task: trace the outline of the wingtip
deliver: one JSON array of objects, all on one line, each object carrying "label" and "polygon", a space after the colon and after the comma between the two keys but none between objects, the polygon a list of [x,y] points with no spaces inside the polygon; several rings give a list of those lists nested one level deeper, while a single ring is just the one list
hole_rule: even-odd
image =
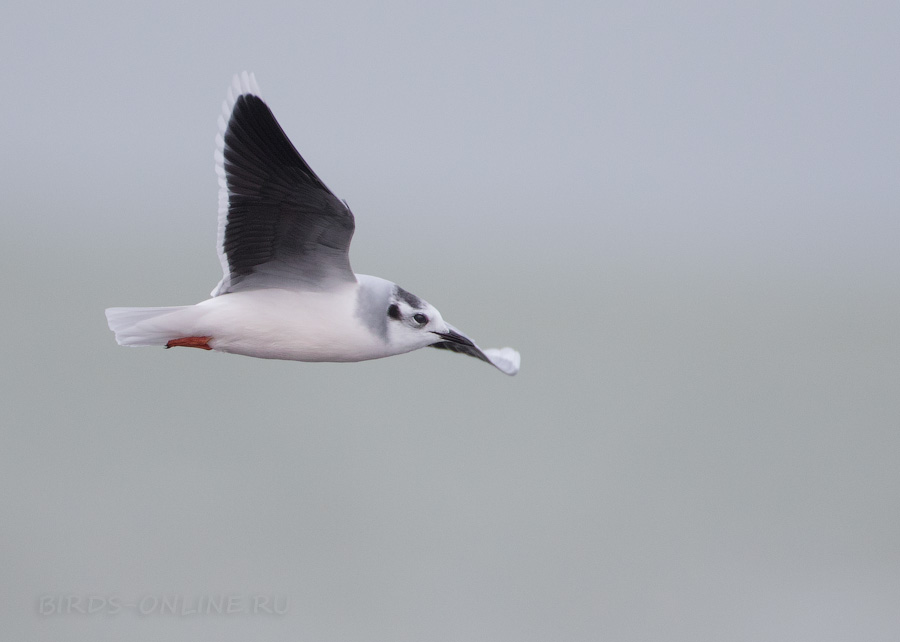
[{"label": "wingtip", "polygon": [[[261,98],[261,94],[259,86],[254,73],[243,71],[232,76],[231,82],[227,88],[226,97],[223,102],[221,111],[223,121],[227,123],[230,117],[235,104],[238,98],[243,95],[254,95]],[[220,120],[220,131],[224,131]]]},{"label": "wingtip", "polygon": [[521,363],[521,354],[513,348],[507,347],[499,349],[487,349],[482,352],[489,358],[492,364],[504,373],[510,376],[514,376],[519,372]]},{"label": "wingtip", "polygon": [[245,70],[233,75],[230,89],[233,93],[235,98],[241,95],[250,94],[260,96],[260,91],[259,86],[254,73]]}]

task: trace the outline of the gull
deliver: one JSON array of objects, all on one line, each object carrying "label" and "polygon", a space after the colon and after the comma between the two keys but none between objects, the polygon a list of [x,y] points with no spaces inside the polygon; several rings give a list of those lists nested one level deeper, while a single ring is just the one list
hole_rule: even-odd
[{"label": "gull", "polygon": [[262,358],[317,362],[354,362],[392,356],[429,346],[472,356],[491,364],[509,376],[518,373],[521,355],[512,348],[483,349],[445,320],[435,307],[389,280],[352,272],[348,251],[356,223],[347,202],[337,198],[299,154],[260,95],[255,76],[246,72],[234,77],[218,121],[215,157],[219,188],[217,248],[224,275],[209,299],[189,306],[108,308],[105,315],[119,345],[129,346],[190,347]]}]

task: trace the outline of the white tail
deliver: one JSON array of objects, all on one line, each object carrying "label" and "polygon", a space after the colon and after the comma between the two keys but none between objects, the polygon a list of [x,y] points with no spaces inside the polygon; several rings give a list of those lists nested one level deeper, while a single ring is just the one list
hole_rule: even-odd
[{"label": "white tail", "polygon": [[110,308],[105,311],[109,327],[114,333],[118,344],[125,346],[165,346],[168,341],[174,338],[178,338],[177,326],[170,319],[166,319],[167,315],[193,306],[172,306],[170,307],[152,307]]}]

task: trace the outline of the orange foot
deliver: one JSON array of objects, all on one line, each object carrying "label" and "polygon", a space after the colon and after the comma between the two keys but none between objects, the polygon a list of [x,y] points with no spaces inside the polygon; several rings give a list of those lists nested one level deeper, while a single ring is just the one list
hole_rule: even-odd
[{"label": "orange foot", "polygon": [[207,343],[214,337],[207,336],[202,337],[186,337],[175,339],[168,341],[165,347],[167,348],[178,347],[187,347],[198,348],[206,350],[213,350]]}]

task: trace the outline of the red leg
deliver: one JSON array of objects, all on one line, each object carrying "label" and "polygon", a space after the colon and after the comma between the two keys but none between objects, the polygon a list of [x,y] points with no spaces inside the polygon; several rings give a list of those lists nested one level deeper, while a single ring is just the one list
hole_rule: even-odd
[{"label": "red leg", "polygon": [[198,348],[206,350],[213,350],[207,343],[214,337],[204,336],[202,337],[186,337],[175,339],[168,341],[165,347],[167,348],[178,347],[187,347]]}]

